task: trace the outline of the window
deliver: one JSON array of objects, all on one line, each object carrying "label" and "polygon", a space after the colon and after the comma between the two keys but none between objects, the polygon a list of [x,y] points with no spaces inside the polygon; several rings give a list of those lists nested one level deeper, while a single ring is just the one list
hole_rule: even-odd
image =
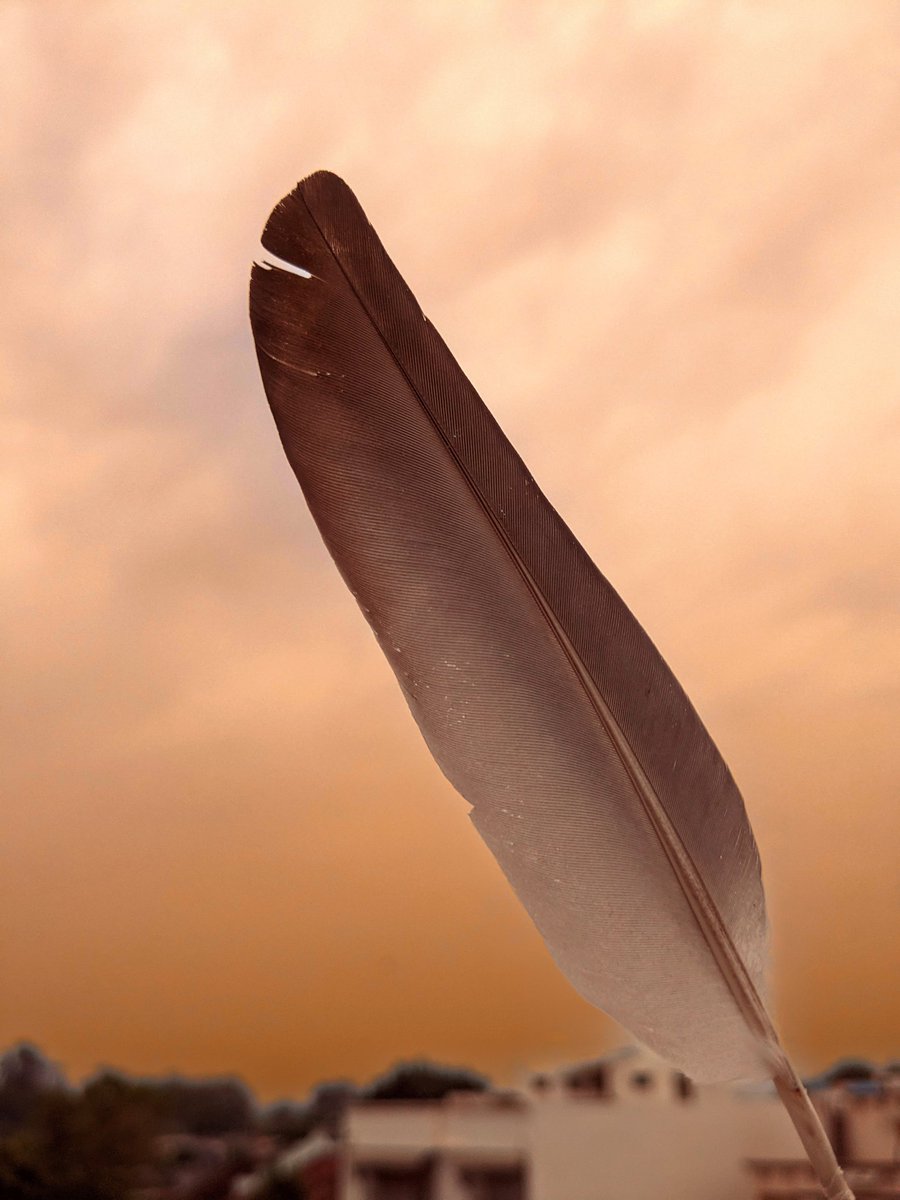
[{"label": "window", "polygon": [[590,1064],[569,1073],[566,1080],[569,1090],[576,1094],[593,1097],[605,1096],[607,1092],[608,1081],[607,1072],[604,1066],[597,1064]]},{"label": "window", "polygon": [[519,1166],[514,1167],[489,1167],[463,1168],[460,1173],[465,1190],[466,1200],[525,1200],[525,1181],[523,1168]]},{"label": "window", "polygon": [[386,1166],[360,1166],[359,1171],[365,1182],[365,1200],[431,1200],[431,1184],[432,1174],[431,1163],[423,1166],[412,1167]]}]

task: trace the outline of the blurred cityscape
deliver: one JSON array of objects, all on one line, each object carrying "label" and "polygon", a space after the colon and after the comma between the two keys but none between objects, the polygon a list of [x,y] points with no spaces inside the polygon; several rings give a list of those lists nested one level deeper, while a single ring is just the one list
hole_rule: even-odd
[{"label": "blurred cityscape", "polygon": [[[344,1081],[321,1084],[304,1100],[260,1105],[240,1079],[135,1078],[106,1069],[76,1088],[37,1047],[20,1043],[0,1058],[0,1200],[493,1200],[812,1200],[820,1194],[780,1104],[769,1086],[700,1087],[643,1051],[630,1047],[598,1060],[535,1075],[520,1089],[500,1089],[470,1070],[425,1062],[401,1063],[363,1088]],[[879,1066],[848,1059],[807,1083],[858,1200],[900,1197],[900,1062]]]}]

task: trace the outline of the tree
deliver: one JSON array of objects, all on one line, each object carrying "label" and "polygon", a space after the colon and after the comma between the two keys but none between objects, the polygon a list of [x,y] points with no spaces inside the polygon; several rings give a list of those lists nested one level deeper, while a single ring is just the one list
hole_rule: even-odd
[{"label": "tree", "polygon": [[157,1119],[146,1098],[129,1083],[109,1073],[93,1081],[81,1092],[48,1091],[35,1105],[28,1124],[0,1143],[0,1195],[5,1200],[124,1200],[152,1155],[152,1140],[157,1130]]},{"label": "tree", "polygon": [[452,1091],[485,1091],[491,1086],[488,1079],[466,1068],[449,1067],[424,1061],[417,1061],[398,1064],[367,1087],[362,1094],[365,1099],[378,1101],[399,1100],[440,1100]]},{"label": "tree", "polygon": [[304,1139],[313,1128],[315,1123],[311,1105],[284,1100],[270,1105],[262,1113],[260,1119],[260,1128],[262,1132],[276,1138],[281,1144],[288,1144]]},{"label": "tree", "polygon": [[170,1129],[205,1136],[255,1129],[257,1119],[255,1103],[249,1091],[241,1081],[234,1079],[190,1080],[175,1077],[147,1084],[157,1097]]},{"label": "tree", "polygon": [[284,1144],[302,1140],[315,1129],[322,1129],[331,1135],[336,1136],[341,1119],[348,1104],[359,1094],[357,1089],[350,1081],[338,1080],[323,1083],[317,1086],[304,1104],[287,1101],[281,1101],[268,1107],[261,1116],[260,1130],[279,1139]]},{"label": "tree", "polygon": [[0,1135],[26,1124],[41,1098],[49,1092],[65,1090],[68,1086],[64,1075],[58,1066],[50,1062],[39,1049],[28,1043],[23,1042],[13,1047],[0,1058]]}]

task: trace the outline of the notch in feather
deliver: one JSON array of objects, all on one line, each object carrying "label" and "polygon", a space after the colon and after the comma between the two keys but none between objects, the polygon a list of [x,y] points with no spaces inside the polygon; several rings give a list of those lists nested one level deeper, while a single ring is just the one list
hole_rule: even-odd
[{"label": "notch in feather", "polygon": [[304,180],[271,214],[262,238],[266,250],[304,273],[256,264],[251,279],[250,312],[262,378],[282,442],[326,545],[391,664],[415,720],[444,773],[471,806],[470,817],[542,934],[555,960],[580,993],[689,1075],[706,1081],[772,1076],[831,1200],[850,1196],[815,1112],[781,1049],[761,998],[766,948],[766,919],[758,853],[740,794],[698,715],[644,631],[555,512],[419,307],[345,183],[322,171]]}]

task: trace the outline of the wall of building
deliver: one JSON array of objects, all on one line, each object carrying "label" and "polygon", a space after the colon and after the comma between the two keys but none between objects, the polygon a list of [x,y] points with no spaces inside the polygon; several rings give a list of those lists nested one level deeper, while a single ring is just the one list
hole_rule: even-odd
[{"label": "wall of building", "polygon": [[848,1161],[865,1162],[896,1159],[900,1153],[900,1093],[873,1095],[856,1095],[851,1092],[841,1098],[841,1107],[843,1114],[845,1151]]},{"label": "wall of building", "polygon": [[743,1162],[753,1156],[796,1158],[802,1153],[798,1138],[779,1103],[774,1098],[737,1096],[726,1091],[702,1090],[692,1101],[661,1103],[649,1096],[646,1103],[605,1103],[553,1095],[533,1109],[531,1122],[532,1200],[690,1200],[749,1200],[753,1192]]},{"label": "wall of building", "polygon": [[461,1093],[440,1102],[382,1102],[352,1106],[344,1118],[340,1200],[366,1200],[369,1191],[364,1172],[373,1165],[401,1167],[429,1163],[430,1176],[429,1200],[470,1200],[471,1191],[462,1184],[462,1171],[485,1166],[527,1166],[530,1107],[523,1101],[508,1103],[497,1096]]}]

